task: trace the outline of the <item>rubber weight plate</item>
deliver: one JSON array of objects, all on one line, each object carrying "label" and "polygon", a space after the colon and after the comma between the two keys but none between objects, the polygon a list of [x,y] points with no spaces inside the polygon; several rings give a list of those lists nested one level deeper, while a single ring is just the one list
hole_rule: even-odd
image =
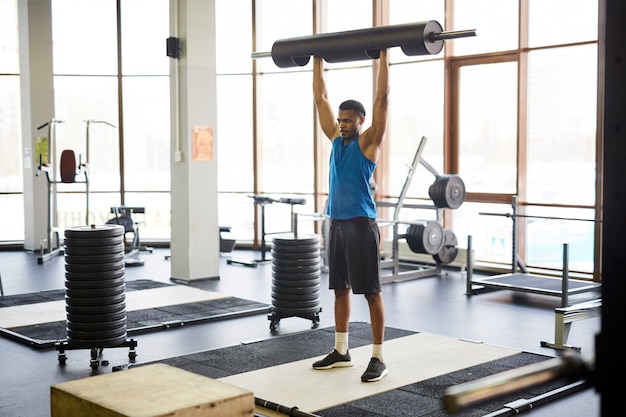
[{"label": "rubber weight plate", "polygon": [[68,306],[76,307],[85,306],[103,306],[114,305],[125,301],[125,292],[107,296],[87,297],[74,297],[67,295],[65,297],[67,307]]},{"label": "rubber weight plate", "polygon": [[122,286],[125,286],[125,276],[121,275],[120,277],[112,279],[100,280],[66,280],[65,285],[66,289],[82,290],[93,289],[98,289]]},{"label": "rubber weight plate", "polygon": [[444,245],[444,228],[436,221],[429,221],[425,224],[411,224],[407,230],[406,235],[407,242],[411,250],[416,253],[425,253],[433,255],[438,253]]},{"label": "rubber weight plate", "polygon": [[104,254],[82,255],[71,255],[65,254],[64,259],[67,264],[91,264],[106,263],[123,261],[125,257],[125,252],[119,252],[117,253]]},{"label": "rubber weight plate", "polygon": [[458,252],[458,242],[455,234],[450,230],[445,230],[444,245],[440,251],[437,254],[433,255],[434,260],[442,264],[448,264],[452,262],[456,259]]},{"label": "rubber weight plate", "polygon": [[114,262],[105,263],[89,264],[70,264],[66,263],[65,266],[66,272],[92,272],[111,271],[123,269],[125,268],[125,262],[123,258],[122,260]]},{"label": "rubber weight plate", "polygon": [[127,323],[127,319],[125,316],[120,318],[109,321],[89,322],[75,322],[68,320],[66,329],[74,331],[85,331],[104,330],[108,330],[117,329],[122,327],[126,327]]},{"label": "rubber weight plate", "polygon": [[115,296],[121,294],[125,292],[125,285],[123,284],[115,286],[108,287],[104,286],[95,288],[81,289],[66,289],[66,296],[74,298],[87,298],[104,297]]},{"label": "rubber weight plate", "polygon": [[120,302],[116,304],[106,305],[78,306],[66,305],[66,312],[73,315],[98,315],[113,314],[118,313],[121,311],[126,311],[126,306],[125,302]]},{"label": "rubber weight plate", "polygon": [[314,301],[319,302],[320,292],[318,292],[307,294],[288,294],[277,292],[272,292],[272,300],[275,300],[283,302],[307,302]]},{"label": "rubber weight plate", "polygon": [[272,265],[272,271],[278,273],[290,275],[291,274],[299,274],[316,273],[320,271],[320,266],[318,262],[313,265],[306,265],[286,266]]},{"label": "rubber weight plate", "polygon": [[80,226],[66,229],[64,233],[65,238],[94,239],[98,240],[102,238],[120,237],[124,235],[124,227],[117,225],[93,225],[89,226]]},{"label": "rubber weight plate", "polygon": [[98,337],[101,335],[96,335],[95,337],[88,339],[82,339],[69,337],[71,346],[77,348],[85,348],[114,347],[118,346],[122,344],[126,341],[127,335],[122,333],[120,336],[110,338],[106,338]]},{"label": "rubber weight plate", "polygon": [[292,252],[286,251],[281,250],[281,248],[272,248],[271,254],[273,259],[304,259],[319,258],[321,254],[319,248],[316,247],[315,250],[311,250],[302,252],[296,251]]},{"label": "rubber weight plate", "polygon": [[319,265],[321,261],[320,257],[314,258],[307,258],[287,259],[273,258],[272,259],[272,264],[281,267],[305,266]]},{"label": "rubber weight plate", "polygon": [[67,281],[75,281],[73,280],[82,281],[97,280],[112,279],[116,279],[125,276],[125,268],[120,268],[116,270],[106,271],[66,271],[65,276]]},{"label": "rubber weight plate", "polygon": [[320,285],[320,279],[318,275],[313,279],[297,279],[293,277],[282,279],[272,278],[272,284],[281,287],[289,287],[293,288],[306,287],[311,287],[315,286]]},{"label": "rubber weight plate", "polygon": [[115,245],[119,244],[121,240],[123,243],[123,235],[118,237],[113,237],[91,238],[88,237],[84,238],[70,238],[66,237],[64,240],[65,247],[97,247]]},{"label": "rubber weight plate", "polygon": [[321,288],[320,284],[308,287],[298,286],[294,287],[290,287],[278,285],[272,285],[272,293],[289,294],[306,294],[319,293]]},{"label": "rubber weight plate", "polygon": [[272,240],[272,244],[283,245],[287,246],[310,245],[319,244],[319,236],[314,234],[304,235],[295,235],[291,233],[286,234],[276,235]]},{"label": "rubber weight plate", "polygon": [[127,316],[125,308],[115,313],[105,314],[94,314],[90,315],[78,314],[67,314],[66,317],[68,322],[79,323],[96,323],[109,321],[118,320]]},{"label": "rubber weight plate", "polygon": [[272,306],[271,311],[278,313],[279,315],[286,316],[306,317],[306,316],[320,312],[321,310],[318,304],[317,306],[298,308],[282,307]]},{"label": "rubber weight plate", "polygon": [[64,251],[66,255],[92,255],[109,254],[122,252],[123,254],[125,251],[125,246],[123,240],[119,243],[111,245],[99,246],[90,246],[86,247],[78,246],[66,246]]},{"label": "rubber weight plate", "polygon": [[435,205],[440,208],[448,208],[455,209],[460,207],[464,201],[466,196],[465,185],[461,178],[455,174],[445,174],[437,177],[434,183],[429,188],[428,192]]}]

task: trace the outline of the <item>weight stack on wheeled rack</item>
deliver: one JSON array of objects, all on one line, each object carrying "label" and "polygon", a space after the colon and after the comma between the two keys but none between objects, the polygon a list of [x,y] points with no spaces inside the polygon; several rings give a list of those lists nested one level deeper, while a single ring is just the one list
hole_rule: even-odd
[{"label": "weight stack on wheeled rack", "polygon": [[272,304],[268,318],[271,322],[270,329],[274,331],[281,318],[294,317],[299,317],[312,320],[312,327],[316,327],[319,323],[320,301],[320,271],[321,265],[319,235],[300,235],[289,233],[275,236],[272,241]]},{"label": "weight stack on wheeled rack", "polygon": [[124,227],[120,225],[97,225],[70,228],[65,231],[65,252],[66,320],[67,340],[55,344],[59,354],[59,362],[66,363],[65,349],[91,349],[91,368],[96,369],[100,364],[98,357],[104,348],[127,346],[131,348],[130,358],[134,360],[136,341],[127,339]]}]

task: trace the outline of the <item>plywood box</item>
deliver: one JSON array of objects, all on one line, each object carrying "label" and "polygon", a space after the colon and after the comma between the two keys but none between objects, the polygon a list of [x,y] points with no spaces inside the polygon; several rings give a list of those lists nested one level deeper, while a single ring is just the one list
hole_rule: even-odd
[{"label": "plywood box", "polygon": [[51,386],[51,417],[75,417],[79,416],[100,417],[148,417],[175,416],[179,417],[232,416],[254,416],[255,402],[253,393],[245,389],[164,364],[154,364],[62,383]]}]

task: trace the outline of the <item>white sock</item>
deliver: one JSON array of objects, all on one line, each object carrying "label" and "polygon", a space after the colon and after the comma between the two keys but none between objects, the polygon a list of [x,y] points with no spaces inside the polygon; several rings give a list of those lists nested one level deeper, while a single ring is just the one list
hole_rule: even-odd
[{"label": "white sock", "polygon": [[372,357],[375,358],[379,359],[380,361],[384,363],[383,354],[383,344],[374,344],[373,346]]},{"label": "white sock", "polygon": [[341,355],[345,355],[348,351],[348,332],[335,332],[335,348]]}]

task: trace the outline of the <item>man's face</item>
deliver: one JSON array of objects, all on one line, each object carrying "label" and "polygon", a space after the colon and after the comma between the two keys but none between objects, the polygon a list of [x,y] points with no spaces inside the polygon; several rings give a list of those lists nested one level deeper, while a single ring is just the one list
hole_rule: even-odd
[{"label": "man's face", "polygon": [[337,122],[339,127],[340,134],[343,139],[352,139],[360,133],[361,126],[365,118],[361,116],[353,110],[339,110]]}]

